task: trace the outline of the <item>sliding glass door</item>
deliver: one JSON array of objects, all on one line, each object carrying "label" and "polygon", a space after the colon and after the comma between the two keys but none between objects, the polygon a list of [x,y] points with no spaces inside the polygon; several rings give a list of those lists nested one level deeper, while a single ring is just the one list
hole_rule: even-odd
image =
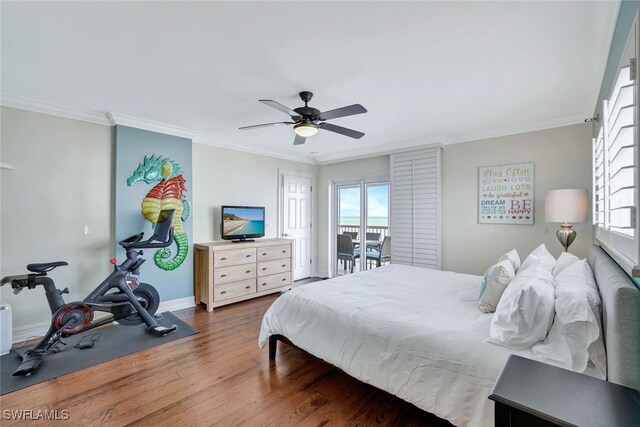
[{"label": "sliding glass door", "polygon": [[390,242],[386,243],[383,249],[383,243],[389,234],[389,182],[384,180],[368,181],[363,180],[335,184],[336,203],[335,240],[334,244],[336,257],[334,274],[342,275],[377,267],[390,261],[389,250]]}]

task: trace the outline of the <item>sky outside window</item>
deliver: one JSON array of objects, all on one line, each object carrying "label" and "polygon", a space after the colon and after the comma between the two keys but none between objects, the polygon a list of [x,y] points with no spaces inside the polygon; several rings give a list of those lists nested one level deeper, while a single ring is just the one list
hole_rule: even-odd
[{"label": "sky outside window", "polygon": [[[388,226],[389,187],[388,185],[367,186],[367,201],[368,207],[367,218],[369,226]],[[360,187],[353,187],[349,188],[339,188],[340,214],[340,225],[359,225],[360,221]]]}]

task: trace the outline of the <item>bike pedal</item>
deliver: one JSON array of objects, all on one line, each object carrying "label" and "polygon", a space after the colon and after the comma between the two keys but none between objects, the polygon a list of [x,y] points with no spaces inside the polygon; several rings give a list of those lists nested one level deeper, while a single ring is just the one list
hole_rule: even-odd
[{"label": "bike pedal", "polygon": [[177,330],[177,325],[173,325],[170,327],[166,327],[158,325],[159,326],[150,327],[148,328],[150,332],[157,336],[164,336],[176,330]]},{"label": "bike pedal", "polygon": [[94,344],[94,341],[91,341],[77,345],[77,348],[80,349],[86,349],[93,348]]}]

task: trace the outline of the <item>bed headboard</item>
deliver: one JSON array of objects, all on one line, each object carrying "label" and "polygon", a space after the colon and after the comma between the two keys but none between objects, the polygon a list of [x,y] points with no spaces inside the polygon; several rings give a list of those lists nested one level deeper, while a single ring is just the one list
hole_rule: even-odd
[{"label": "bed headboard", "polygon": [[614,261],[599,246],[592,246],[589,252],[588,261],[593,271],[601,295],[603,311],[603,326],[604,338],[607,356],[607,376],[609,381],[630,387],[640,389],[640,291]]}]

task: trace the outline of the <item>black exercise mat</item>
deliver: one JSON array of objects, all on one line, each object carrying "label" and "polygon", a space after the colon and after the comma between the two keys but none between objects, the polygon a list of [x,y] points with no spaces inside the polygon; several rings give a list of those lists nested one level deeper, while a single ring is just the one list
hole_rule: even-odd
[{"label": "black exercise mat", "polygon": [[[164,326],[178,325],[177,330],[163,337],[156,336],[147,331],[145,324],[133,326],[112,325],[88,331],[62,339],[67,345],[62,347],[63,351],[46,355],[37,370],[29,376],[15,377],[11,375],[20,364],[22,359],[18,354],[11,352],[0,357],[0,396],[8,393],[54,378],[117,358],[192,335],[198,332],[195,328],[179,319],[170,312],[165,312],[158,323]],[[92,335],[99,332],[103,334],[91,349],[81,349],[73,347],[83,337]],[[86,337],[83,343],[90,339]]]}]

